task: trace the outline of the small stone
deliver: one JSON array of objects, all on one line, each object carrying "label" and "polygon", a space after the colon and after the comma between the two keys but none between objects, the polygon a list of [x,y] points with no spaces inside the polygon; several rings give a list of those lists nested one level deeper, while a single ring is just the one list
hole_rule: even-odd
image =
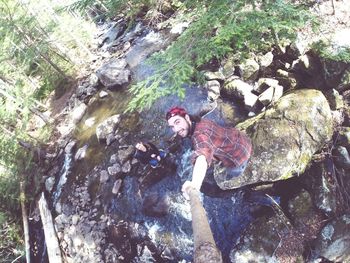
[{"label": "small stone", "polygon": [[107,171],[106,170],[102,170],[100,173],[100,183],[102,184],[108,181],[109,177],[109,175]]},{"label": "small stone", "polygon": [[108,95],[109,94],[105,91],[100,91],[99,96],[101,99],[107,97]]},{"label": "small stone", "polygon": [[112,193],[116,195],[119,191],[122,183],[122,181],[123,180],[119,179],[115,181],[112,191]]}]

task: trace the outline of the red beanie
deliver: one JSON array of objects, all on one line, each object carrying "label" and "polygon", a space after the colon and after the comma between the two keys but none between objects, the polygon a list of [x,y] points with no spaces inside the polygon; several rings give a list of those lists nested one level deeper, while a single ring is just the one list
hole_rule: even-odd
[{"label": "red beanie", "polygon": [[178,115],[184,117],[186,117],[184,116],[188,114],[187,113],[185,109],[180,107],[176,107],[178,106],[172,108],[167,112],[166,116],[166,120],[168,120],[172,117]]}]

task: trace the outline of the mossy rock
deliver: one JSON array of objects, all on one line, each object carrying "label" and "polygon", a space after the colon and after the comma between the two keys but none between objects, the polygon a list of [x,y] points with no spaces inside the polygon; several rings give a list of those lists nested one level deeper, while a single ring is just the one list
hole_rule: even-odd
[{"label": "mossy rock", "polygon": [[288,179],[303,173],[311,160],[314,153],[318,151],[331,139],[333,132],[333,128],[331,112],[329,105],[325,97],[320,91],[311,89],[305,89],[301,90],[296,90],[284,96],[276,103],[274,107],[238,125],[237,128],[245,131],[252,141],[253,147],[253,154],[246,170],[241,176],[228,180],[224,180],[217,175],[215,179],[221,189],[234,189],[246,185],[261,183],[268,183]]}]

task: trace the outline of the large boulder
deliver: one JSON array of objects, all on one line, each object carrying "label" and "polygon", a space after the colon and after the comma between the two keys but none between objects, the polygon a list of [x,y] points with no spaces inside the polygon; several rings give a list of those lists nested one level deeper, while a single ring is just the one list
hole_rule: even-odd
[{"label": "large boulder", "polygon": [[96,134],[99,142],[100,141],[106,141],[108,135],[113,134],[116,128],[120,121],[120,115],[118,114],[116,115],[114,115],[108,118],[101,123],[97,125],[96,130]]},{"label": "large boulder", "polygon": [[253,147],[253,154],[245,172],[241,176],[226,180],[223,174],[215,175],[215,179],[220,188],[225,189],[234,189],[246,185],[260,183],[272,182],[286,179],[302,174],[311,160],[313,154],[322,148],[326,142],[330,140],[333,132],[333,128],[331,111],[328,102],[324,96],[320,91],[308,89],[294,91],[284,96],[271,108],[260,114],[237,125],[237,128],[245,131],[252,141]]},{"label": "large boulder", "polygon": [[114,58],[99,68],[96,73],[100,81],[105,87],[109,88],[113,88],[122,86],[128,83],[131,74],[129,69],[127,69],[127,64],[126,60],[122,59],[116,59]]}]

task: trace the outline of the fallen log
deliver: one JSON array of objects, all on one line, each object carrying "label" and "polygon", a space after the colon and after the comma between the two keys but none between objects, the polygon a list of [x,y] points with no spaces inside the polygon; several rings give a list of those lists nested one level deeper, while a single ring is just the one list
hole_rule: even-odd
[{"label": "fallen log", "polygon": [[43,226],[47,250],[48,254],[48,258],[50,263],[61,263],[63,262],[61,254],[61,252],[58,240],[54,226],[52,216],[47,204],[44,194],[43,192],[39,201],[39,206],[40,214]]}]

